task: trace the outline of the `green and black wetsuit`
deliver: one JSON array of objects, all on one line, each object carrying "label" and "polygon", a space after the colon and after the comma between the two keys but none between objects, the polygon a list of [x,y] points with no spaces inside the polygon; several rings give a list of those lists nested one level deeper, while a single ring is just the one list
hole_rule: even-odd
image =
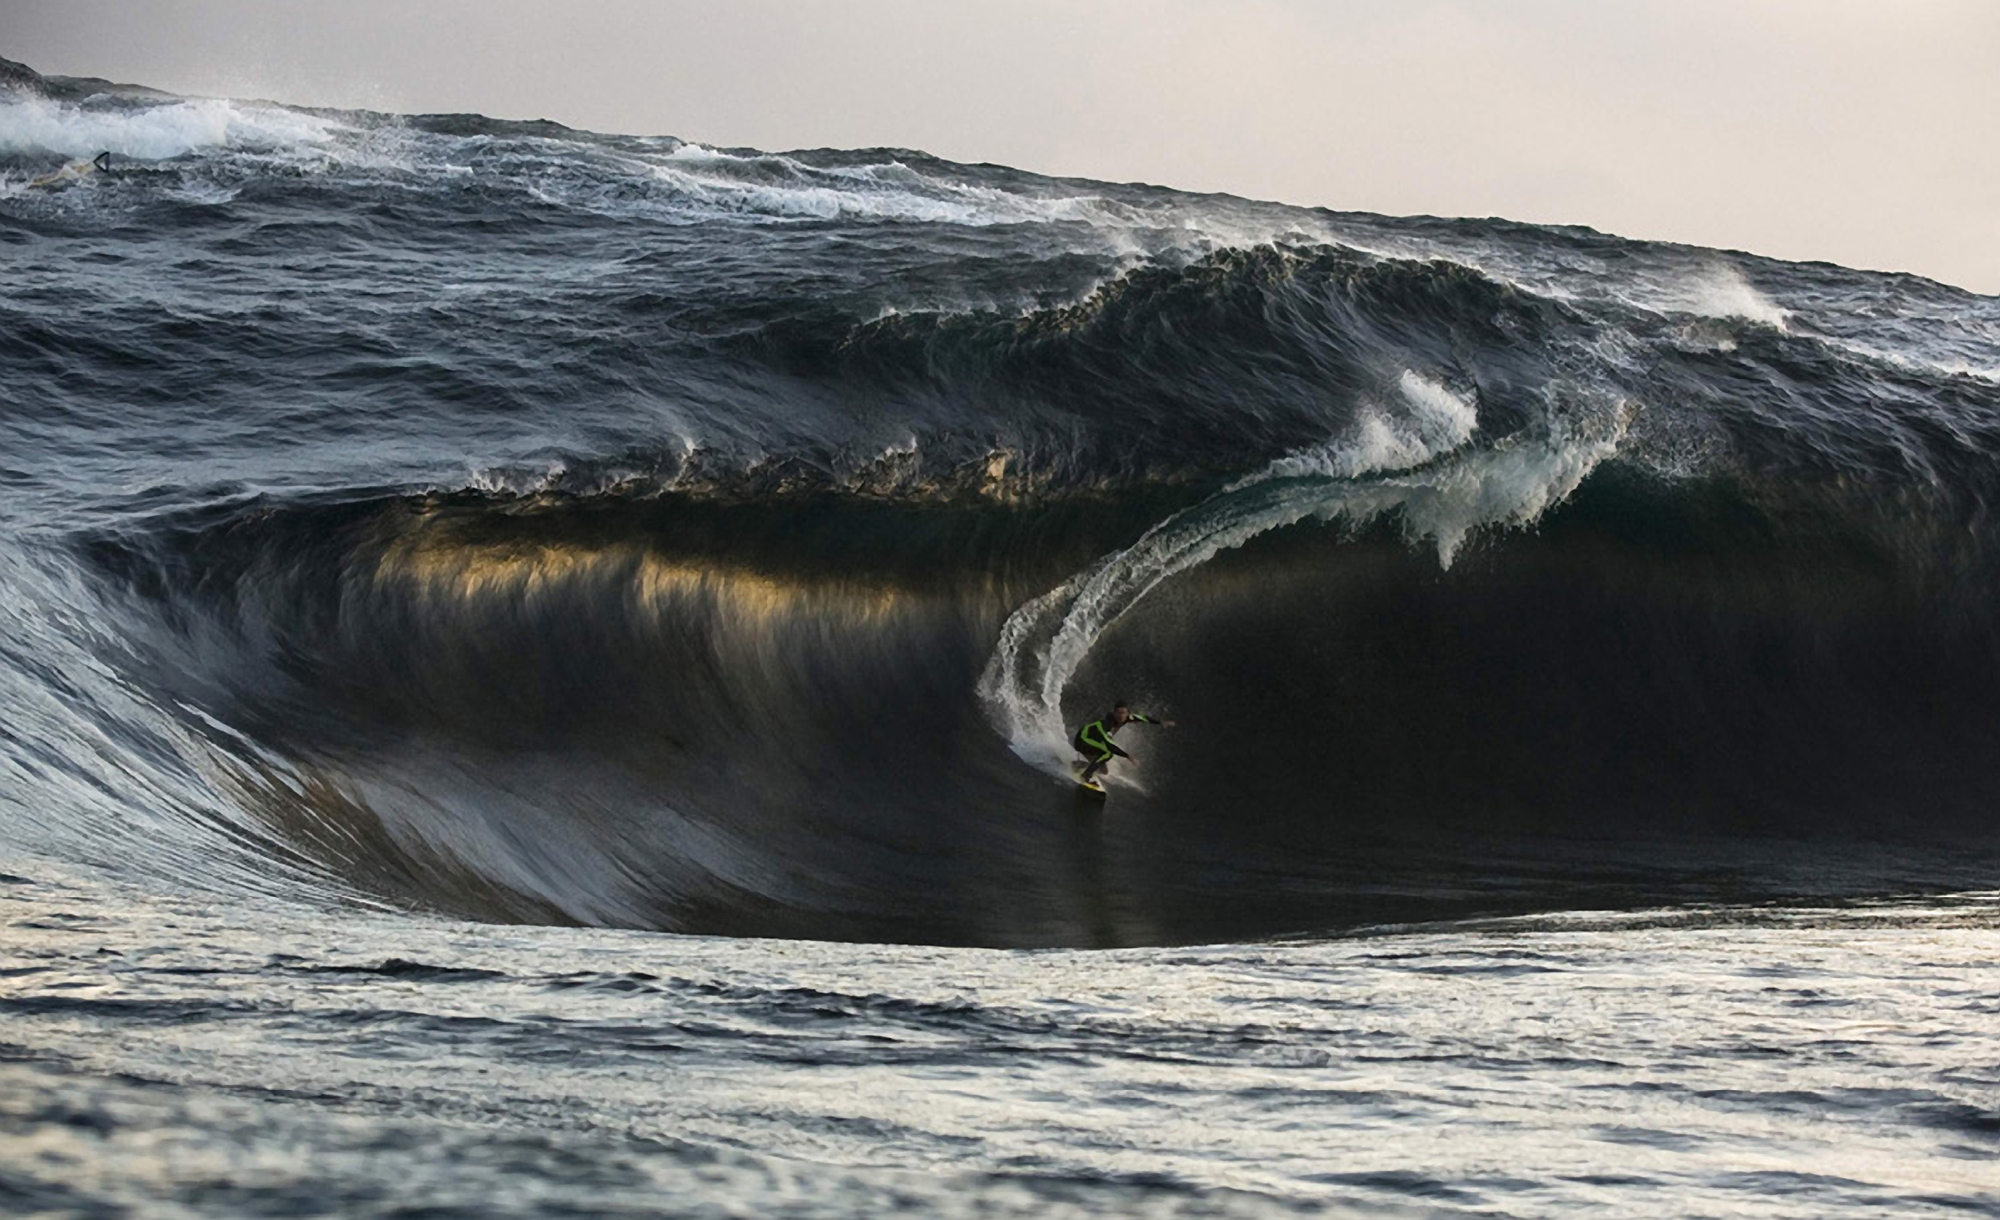
[{"label": "green and black wetsuit", "polygon": [[[1110,723],[1112,717],[1108,714],[1084,725],[1075,735],[1072,745],[1089,761],[1082,778],[1086,782],[1090,781],[1098,771],[1106,767],[1113,757],[1130,757],[1111,740],[1117,729]],[[1139,723],[1158,724],[1158,720],[1142,714],[1130,713],[1126,723]]]}]

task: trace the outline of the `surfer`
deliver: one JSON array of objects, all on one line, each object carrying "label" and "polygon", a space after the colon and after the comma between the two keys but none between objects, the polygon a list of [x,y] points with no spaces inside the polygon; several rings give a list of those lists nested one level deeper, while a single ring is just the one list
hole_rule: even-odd
[{"label": "surfer", "polygon": [[1106,769],[1114,756],[1132,759],[1131,755],[1116,745],[1111,737],[1127,723],[1135,722],[1173,727],[1175,721],[1157,719],[1146,715],[1132,712],[1125,701],[1119,700],[1108,715],[1088,722],[1077,731],[1072,743],[1086,761],[1078,781],[1086,786],[1095,787],[1094,779],[1098,771]]},{"label": "surfer", "polygon": [[67,164],[54,172],[29,182],[29,187],[50,188],[66,185],[93,173],[111,175],[111,152],[104,151],[91,158]]}]

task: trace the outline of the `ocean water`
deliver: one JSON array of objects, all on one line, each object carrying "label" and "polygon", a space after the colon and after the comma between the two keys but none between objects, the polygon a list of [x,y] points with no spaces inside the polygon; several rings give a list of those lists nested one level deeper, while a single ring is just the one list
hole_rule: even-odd
[{"label": "ocean water", "polygon": [[[891,149],[766,152],[457,115],[400,116],[184,97],[9,68],[0,74],[0,1157],[0,1208],[70,1215],[1374,1215],[1910,1215],[2000,1212],[2000,826],[2000,568],[2000,301],[1925,280],[1508,222],[1376,217],[1037,175]],[[1069,779],[1069,733],[1120,697],[1176,726],[1127,728],[1107,801],[1080,799]]]}]

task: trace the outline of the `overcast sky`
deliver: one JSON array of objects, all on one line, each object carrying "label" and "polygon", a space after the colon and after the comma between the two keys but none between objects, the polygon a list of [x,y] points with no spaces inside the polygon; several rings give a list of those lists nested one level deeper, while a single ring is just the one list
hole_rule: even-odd
[{"label": "overcast sky", "polygon": [[2000,294],[2000,0],[907,0],[686,2],[631,0],[350,0],[320,4],[235,0],[0,0],[0,54],[50,73],[104,76],[184,92],[404,111],[465,111],[764,148],[889,145],[1036,170],[1395,214],[1496,215],[1924,275]]}]

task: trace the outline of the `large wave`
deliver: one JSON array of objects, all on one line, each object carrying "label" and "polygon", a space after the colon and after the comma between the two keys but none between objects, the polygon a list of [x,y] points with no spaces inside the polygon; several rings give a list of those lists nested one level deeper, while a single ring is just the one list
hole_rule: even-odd
[{"label": "large wave", "polygon": [[[1990,844],[2000,677],[1991,514],[2000,438],[1993,304],[1934,284],[1512,224],[1350,216],[968,167],[889,150],[771,154],[479,118],[315,112],[30,83],[0,101],[0,221],[21,265],[0,338],[10,391],[4,659],[11,838],[38,851],[212,885],[294,886],[475,916],[741,933],[1015,944],[1195,940],[1464,911],[1714,893],[1837,893],[1964,881]],[[1078,806],[1064,770],[1068,732],[1120,696],[1182,723],[1133,731],[1107,806]],[[48,167],[109,145],[138,165],[52,180]]]},{"label": "large wave", "polygon": [[[209,738],[246,811],[354,885],[470,914],[754,933],[1020,942],[1075,940],[1094,918],[1076,909],[1074,835],[1104,833],[1140,935],[1171,940],[1508,903],[1530,840],[1599,845],[1540,882],[1570,894],[1613,865],[1631,890],[1673,892],[1694,859],[1707,880],[1733,837],[1940,842],[1981,835],[1996,768],[1986,741],[2000,687],[1983,573],[1950,569],[1898,510],[1874,521],[1852,504],[1604,469],[1615,434],[1530,438],[1360,478],[1262,479],[1222,489],[1153,523],[1091,503],[976,506],[804,496],[799,502],[465,497],[249,508],[89,547],[157,700],[232,727]],[[1062,737],[1115,693],[1182,719],[1182,728],[1131,745],[1145,764],[1120,776],[1106,824],[1087,826],[1059,767]],[[1458,535],[1482,509],[1533,532]]]}]

